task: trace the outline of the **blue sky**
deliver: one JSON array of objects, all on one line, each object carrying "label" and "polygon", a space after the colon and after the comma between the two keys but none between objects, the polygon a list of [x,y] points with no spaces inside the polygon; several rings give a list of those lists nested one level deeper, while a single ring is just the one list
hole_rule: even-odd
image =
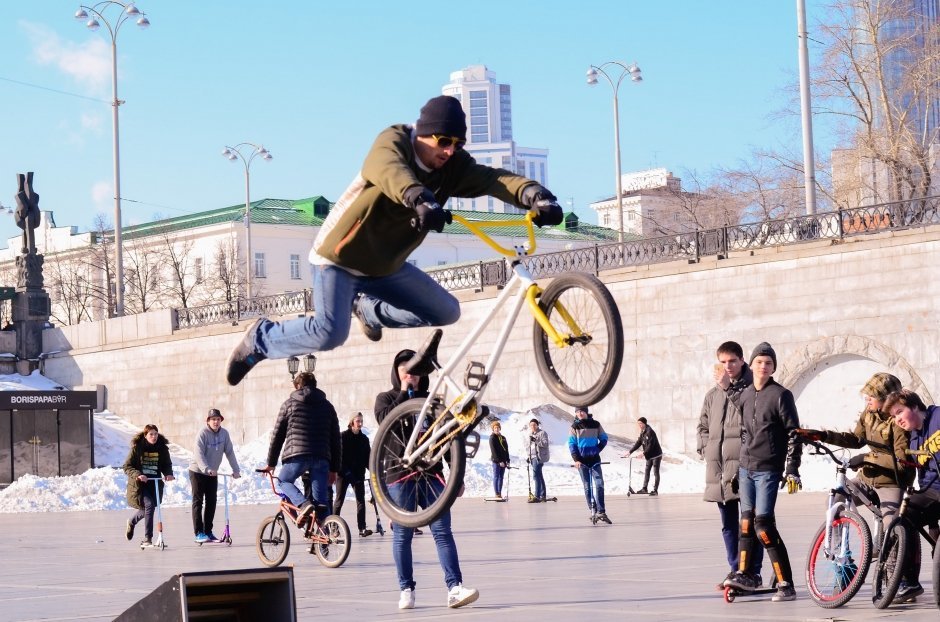
[{"label": "blue sky", "polygon": [[[265,144],[275,158],[269,163],[256,160],[251,169],[252,198],[299,198],[321,194],[334,201],[354,176],[376,133],[389,124],[414,121],[421,105],[448,81],[450,73],[472,64],[484,64],[512,87],[514,136],[519,145],[549,149],[549,188],[585,216],[589,202],[614,194],[612,91],[605,81],[591,88],[584,83],[587,68],[613,59],[640,64],[645,81],[620,86],[620,111],[623,172],[662,165],[678,175],[738,164],[755,147],[800,147],[799,120],[773,117],[794,97],[787,88],[797,82],[796,3],[778,0],[524,2],[519,0],[361,2],[209,0],[145,0],[137,4],[153,24],[145,32],[129,22],[118,33],[121,158],[124,225],[241,203],[244,199],[244,169],[219,155],[225,145],[247,141]],[[49,0],[5,4],[0,38],[0,204],[13,205],[16,173],[33,170],[41,209],[53,211],[57,225],[90,229],[96,213],[113,214],[110,38],[73,19],[78,3]],[[19,233],[10,216],[0,215],[0,241]],[[807,0],[810,26],[819,15],[821,1]],[[824,131],[817,129],[817,150],[829,150]]]}]

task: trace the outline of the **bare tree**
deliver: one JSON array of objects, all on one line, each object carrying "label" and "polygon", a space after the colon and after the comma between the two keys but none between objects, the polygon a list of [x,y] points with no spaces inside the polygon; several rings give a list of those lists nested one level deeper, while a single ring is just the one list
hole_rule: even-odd
[{"label": "bare tree", "polygon": [[169,274],[169,278],[164,283],[162,292],[169,305],[189,308],[194,293],[200,286],[199,277],[196,273],[195,264],[196,259],[192,255],[193,241],[189,239],[183,239],[168,229],[164,228],[157,232],[157,252],[161,257],[164,268]]},{"label": "bare tree", "polygon": [[933,167],[931,146],[938,141],[935,100],[940,84],[940,25],[920,13],[919,4],[908,0],[834,0],[818,29],[823,51],[822,60],[814,69],[814,93],[817,112],[841,117],[844,137],[851,153],[839,154],[835,183],[840,203],[846,205],[858,200],[877,203],[923,197],[931,193]]},{"label": "bare tree", "polygon": [[238,299],[246,283],[241,263],[238,259],[238,249],[234,239],[222,239],[216,244],[213,255],[213,265],[207,280],[207,287],[214,292],[213,299],[218,301],[233,302]]},{"label": "bare tree", "polygon": [[80,263],[84,268],[89,277],[87,288],[88,293],[95,305],[105,317],[113,317],[115,308],[114,248],[114,236],[113,227],[106,216],[100,213],[95,216],[92,235],[92,244],[87,253],[83,255]]},{"label": "bare tree", "polygon": [[128,310],[133,313],[142,313],[157,307],[161,290],[162,274],[162,256],[143,238],[132,238],[127,244],[125,255],[125,280],[127,289],[125,299]]},{"label": "bare tree", "polygon": [[70,325],[94,319],[95,304],[96,300],[92,284],[95,280],[89,278],[87,264],[81,258],[81,254],[73,253],[56,253],[45,255],[44,268],[46,287],[51,290],[52,307],[51,314],[55,321],[63,325]]}]

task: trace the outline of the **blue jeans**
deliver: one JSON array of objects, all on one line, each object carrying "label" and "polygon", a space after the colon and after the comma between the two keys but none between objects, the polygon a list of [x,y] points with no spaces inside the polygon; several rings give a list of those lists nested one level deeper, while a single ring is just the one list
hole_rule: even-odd
[{"label": "blue jeans", "polygon": [[542,499],[546,497],[546,485],[542,471],[543,467],[543,463],[536,458],[531,458],[531,464],[535,489],[534,496],[538,499]]},{"label": "blue jeans", "polygon": [[[585,496],[589,510],[595,510],[599,513],[605,513],[604,492],[604,481],[600,462],[593,465],[588,465],[581,463],[578,469],[583,483]],[[593,494],[592,491],[592,479],[593,481]]]},{"label": "blue jeans", "polygon": [[773,516],[780,481],[782,476],[782,472],[772,471],[750,471],[740,467],[739,472],[739,491],[741,512],[753,511],[755,516]]},{"label": "blue jeans", "polygon": [[[440,564],[444,572],[445,583],[449,589],[462,582],[456,545],[451,528],[451,516],[449,508],[428,526],[434,540]],[[400,590],[414,589],[416,585],[413,574],[412,544],[414,529],[395,524],[393,529],[392,550],[397,571]],[[435,481],[428,481],[422,484],[420,488],[411,480],[389,486],[389,492],[396,504],[412,511],[417,508],[404,505],[408,500],[416,506],[424,507],[434,501],[443,489],[443,484]]]},{"label": "blue jeans", "polygon": [[493,485],[495,496],[501,496],[502,489],[506,468],[499,463],[493,462]]},{"label": "blue jeans", "polygon": [[294,355],[330,350],[344,344],[349,334],[353,301],[358,292],[364,295],[360,308],[368,325],[394,328],[450,325],[460,318],[459,301],[423,271],[406,262],[395,274],[379,277],[357,276],[339,267],[330,265],[314,266],[313,275],[314,315],[280,322],[269,322],[262,324],[257,348],[269,358],[284,358]]},{"label": "blue jeans", "polygon": [[[279,490],[288,496],[291,503],[299,507],[306,500],[304,494],[296,487],[295,482],[305,471],[310,471],[311,493],[315,506],[328,505],[328,492],[329,460],[322,458],[317,459],[307,456],[291,458],[284,462],[277,476],[280,481]],[[326,514],[326,510],[317,510],[317,517],[322,520]]]}]

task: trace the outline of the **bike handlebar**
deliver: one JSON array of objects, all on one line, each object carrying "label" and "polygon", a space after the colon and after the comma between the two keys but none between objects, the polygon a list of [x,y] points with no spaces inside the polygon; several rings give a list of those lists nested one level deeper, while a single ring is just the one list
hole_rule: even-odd
[{"label": "bike handlebar", "polygon": [[[518,253],[515,249],[508,249],[497,242],[482,229],[486,228],[526,227],[528,246],[526,252],[527,256],[533,254],[536,248],[533,220],[535,216],[535,212],[529,209],[523,217],[506,220],[476,220],[472,220],[448,210],[443,210],[448,213],[453,221],[463,226],[498,253],[508,257],[516,257]],[[418,229],[420,224],[416,217],[410,220],[412,228]]]}]

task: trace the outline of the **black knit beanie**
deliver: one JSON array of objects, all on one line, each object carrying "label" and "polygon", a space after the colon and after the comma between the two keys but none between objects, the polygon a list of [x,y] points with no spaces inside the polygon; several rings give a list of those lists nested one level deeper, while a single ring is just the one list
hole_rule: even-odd
[{"label": "black knit beanie", "polygon": [[765,342],[762,342],[756,346],[752,353],[749,361],[749,365],[752,365],[754,360],[757,356],[769,356],[773,362],[775,371],[777,368],[777,357],[775,351],[769,343]]},{"label": "black knit beanie", "polygon": [[453,97],[443,95],[430,99],[421,109],[419,118],[415,126],[417,136],[428,136],[434,134],[454,137],[465,141],[467,128],[465,115],[460,101]]}]

